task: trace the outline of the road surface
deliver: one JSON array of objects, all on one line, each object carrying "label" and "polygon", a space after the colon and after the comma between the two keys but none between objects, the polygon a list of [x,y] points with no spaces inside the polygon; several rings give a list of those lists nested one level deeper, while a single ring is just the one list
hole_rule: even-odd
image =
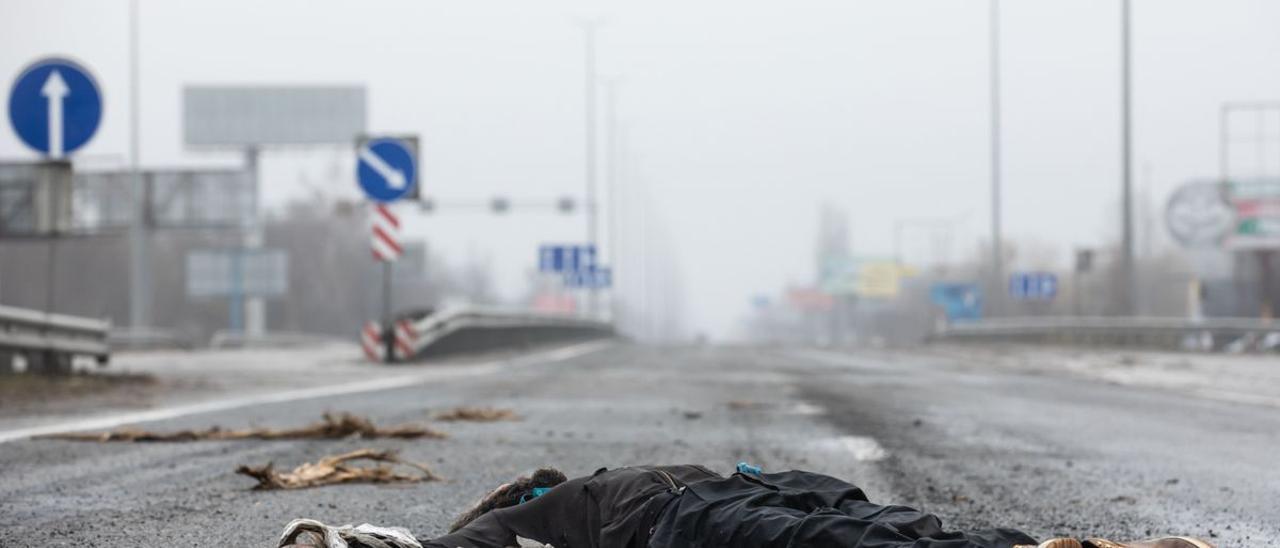
[{"label": "road surface", "polygon": [[[451,518],[496,484],[539,466],[556,465],[572,476],[626,464],[698,462],[726,472],[742,459],[770,469],[803,468],[844,477],[864,487],[874,500],[915,505],[940,515],[950,527],[1010,526],[1041,536],[1065,534],[1131,537],[1173,532],[1207,536],[1222,546],[1265,546],[1280,537],[1279,411],[1275,407],[1186,396],[1179,392],[991,368],[927,352],[840,353],[814,350],[723,347],[656,348],[615,343],[477,367],[474,373],[435,378],[424,372],[419,384],[273,402],[246,402],[213,412],[184,414],[143,424],[148,429],[302,425],[329,409],[363,414],[382,424],[427,420],[432,412],[460,404],[508,407],[524,417],[519,422],[438,424],[451,438],[419,441],[240,441],[169,444],[108,444],[22,439],[0,444],[0,546],[269,546],[287,520],[304,516],[332,523],[368,522],[408,527],[421,537],[441,533]],[[448,481],[408,486],[343,486],[284,492],[251,492],[252,480],[231,473],[238,465],[272,462],[283,469],[330,454],[367,446],[400,449],[403,456],[428,463]]]}]

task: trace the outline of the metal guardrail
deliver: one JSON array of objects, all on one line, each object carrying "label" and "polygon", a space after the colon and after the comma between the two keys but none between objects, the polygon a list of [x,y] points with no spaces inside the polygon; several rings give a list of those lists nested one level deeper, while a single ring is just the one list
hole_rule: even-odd
[{"label": "metal guardrail", "polygon": [[[562,315],[492,307],[467,306],[448,308],[407,321],[408,333],[407,340],[401,339],[407,348],[399,352],[401,359],[413,360],[427,356],[461,352],[493,350],[592,338],[612,337],[615,333],[611,323]],[[406,324],[403,319],[398,325]]]},{"label": "metal guardrail", "polygon": [[13,358],[19,355],[26,359],[28,371],[54,373],[70,371],[72,359],[76,356],[87,356],[96,359],[100,365],[107,363],[110,357],[110,348],[107,342],[111,322],[105,320],[50,313],[27,309],[0,305],[0,372],[7,372],[13,365]]},{"label": "metal guardrail", "polygon": [[1280,322],[1251,318],[1210,318],[1197,320],[1172,317],[1014,317],[957,322],[939,328],[933,335],[934,339],[961,341],[970,341],[1163,346],[1204,350],[1221,349],[1234,351],[1253,350],[1272,350],[1280,347]]}]

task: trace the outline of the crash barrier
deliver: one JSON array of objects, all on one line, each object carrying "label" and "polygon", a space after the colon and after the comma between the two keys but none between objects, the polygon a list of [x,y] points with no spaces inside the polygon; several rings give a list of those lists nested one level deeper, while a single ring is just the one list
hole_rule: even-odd
[{"label": "crash barrier", "polygon": [[26,365],[25,371],[54,374],[71,372],[73,359],[78,356],[94,358],[100,366],[107,364],[110,358],[110,349],[107,340],[111,322],[105,320],[60,314],[55,314],[34,310],[0,305],[0,373],[17,372],[19,360]]},{"label": "crash barrier", "polygon": [[612,325],[606,322],[561,315],[488,307],[461,307],[408,315],[396,319],[390,332],[378,323],[370,322],[363,327],[360,344],[369,361],[386,362],[386,337],[393,337],[393,361],[413,361],[429,357],[461,353],[520,348],[553,343],[611,337],[615,334]]},{"label": "crash barrier", "polygon": [[939,328],[931,338],[936,340],[989,342],[1108,345],[1113,346],[1141,346],[1187,350],[1239,352],[1248,351],[1274,351],[1280,348],[1280,322],[1249,318],[1224,318],[1196,319],[1165,317],[1013,317],[957,322]]}]

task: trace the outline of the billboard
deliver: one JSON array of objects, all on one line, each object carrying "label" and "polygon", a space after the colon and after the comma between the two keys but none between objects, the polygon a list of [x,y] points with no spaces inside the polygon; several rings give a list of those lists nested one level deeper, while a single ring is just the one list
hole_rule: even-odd
[{"label": "billboard", "polygon": [[845,257],[829,257],[823,261],[820,286],[824,292],[834,295],[854,295],[865,298],[894,298],[898,296],[902,278],[914,274],[911,270],[903,267],[893,260],[889,259]]},{"label": "billboard", "polygon": [[203,146],[243,146],[281,144],[328,144],[353,142],[366,130],[366,92],[362,86],[186,86],[183,91],[183,134],[186,145]]},{"label": "billboard", "polygon": [[1280,179],[1258,179],[1254,180],[1233,180],[1225,184],[1226,196],[1235,216],[1234,227],[1226,241],[1228,247],[1232,249],[1263,249],[1280,248]]}]

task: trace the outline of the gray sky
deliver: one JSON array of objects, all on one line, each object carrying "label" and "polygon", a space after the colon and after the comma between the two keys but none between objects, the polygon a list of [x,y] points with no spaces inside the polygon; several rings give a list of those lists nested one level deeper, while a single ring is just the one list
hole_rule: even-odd
[{"label": "gray sky", "polygon": [[[856,254],[888,255],[895,218],[957,218],[951,258],[967,255],[988,231],[987,1],[940,1],[613,2],[223,1],[142,1],[142,161],[145,167],[227,165],[235,156],[184,151],[180,139],[180,89],[190,83],[363,83],[370,92],[370,130],[419,133],[423,140],[426,193],[446,199],[485,199],[495,194],[544,199],[580,191],[582,182],[582,18],[600,17],[600,72],[622,78],[620,115],[628,129],[627,185],[646,185],[677,259],[688,326],[727,336],[752,295],[811,280],[817,208],[824,200],[849,210]],[[1064,264],[1072,246],[1100,245],[1117,232],[1119,164],[1119,2],[1115,0],[1018,0],[1004,2],[1005,233],[1010,240],[1057,245]],[[1135,182],[1150,185],[1158,208],[1170,190],[1185,179],[1217,173],[1217,109],[1224,100],[1280,100],[1280,3],[1263,0],[1134,0]],[[126,162],[128,126],[127,3],[119,0],[1,1],[0,72],[8,83],[31,60],[49,54],[68,54],[93,68],[107,97],[101,132],[81,153],[87,165],[110,167]],[[532,212],[501,217],[447,210],[408,227],[454,261],[474,257],[494,264],[504,295],[518,296],[539,242],[576,240],[583,233],[582,220]],[[337,150],[271,153],[264,161],[267,204],[277,204],[305,190],[298,172],[327,193],[355,196],[351,159]],[[0,159],[33,158],[7,129],[0,132]],[[908,241],[908,260],[931,260],[924,236]]]}]

